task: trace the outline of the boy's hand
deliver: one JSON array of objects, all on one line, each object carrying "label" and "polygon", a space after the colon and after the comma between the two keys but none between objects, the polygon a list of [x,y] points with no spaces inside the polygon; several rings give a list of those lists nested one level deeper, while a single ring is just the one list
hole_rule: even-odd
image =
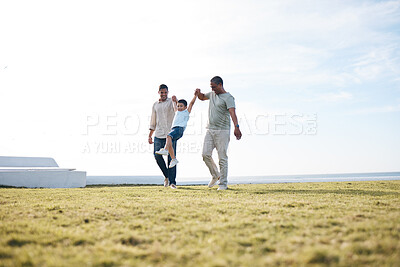
[{"label": "boy's hand", "polygon": [[197,96],[201,93],[201,89],[198,88],[196,89],[194,94]]},{"label": "boy's hand", "polygon": [[176,103],[177,101],[177,99],[175,95],[172,96],[172,101]]}]

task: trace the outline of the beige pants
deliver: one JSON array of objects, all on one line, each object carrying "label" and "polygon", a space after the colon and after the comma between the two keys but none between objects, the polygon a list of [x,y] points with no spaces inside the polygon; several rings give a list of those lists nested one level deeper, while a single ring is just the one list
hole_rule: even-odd
[{"label": "beige pants", "polygon": [[[213,178],[217,178],[220,177],[219,185],[227,186],[228,164],[228,159],[227,152],[230,139],[230,130],[216,130],[208,129],[204,140],[202,156],[204,161],[208,168]],[[215,147],[218,152],[220,172],[218,169],[212,157],[212,153]]]}]

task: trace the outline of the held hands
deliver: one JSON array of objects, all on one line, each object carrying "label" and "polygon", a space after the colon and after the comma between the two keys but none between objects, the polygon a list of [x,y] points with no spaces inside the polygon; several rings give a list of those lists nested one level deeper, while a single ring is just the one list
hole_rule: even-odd
[{"label": "held hands", "polygon": [[194,93],[195,96],[197,96],[201,93],[201,89],[197,88]]},{"label": "held hands", "polygon": [[177,103],[178,101],[175,95],[174,95],[171,97],[173,102]]}]

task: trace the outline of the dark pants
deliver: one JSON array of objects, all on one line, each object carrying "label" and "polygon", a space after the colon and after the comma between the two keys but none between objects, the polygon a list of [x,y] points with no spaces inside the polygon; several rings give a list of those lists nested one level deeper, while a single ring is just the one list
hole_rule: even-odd
[{"label": "dark pants", "polygon": [[[169,179],[170,184],[175,184],[176,186],[176,166],[172,168],[168,168],[169,165],[171,160],[171,158],[168,154],[168,165],[166,165],[165,161],[162,155],[155,154],[155,152],[165,147],[166,142],[166,138],[163,138],[163,139],[155,137],[154,140],[154,156],[159,167],[163,173],[164,177]],[[176,141],[172,141],[172,145],[176,156]]]}]

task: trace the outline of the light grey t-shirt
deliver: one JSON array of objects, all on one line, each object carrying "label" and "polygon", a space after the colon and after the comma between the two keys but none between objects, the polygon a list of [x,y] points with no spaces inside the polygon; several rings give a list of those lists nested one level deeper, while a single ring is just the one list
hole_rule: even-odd
[{"label": "light grey t-shirt", "polygon": [[235,108],[234,97],[229,93],[225,93],[217,95],[214,91],[204,94],[210,100],[209,106],[209,110],[208,115],[209,118],[207,128],[217,130],[230,130],[230,117],[229,108]]}]

